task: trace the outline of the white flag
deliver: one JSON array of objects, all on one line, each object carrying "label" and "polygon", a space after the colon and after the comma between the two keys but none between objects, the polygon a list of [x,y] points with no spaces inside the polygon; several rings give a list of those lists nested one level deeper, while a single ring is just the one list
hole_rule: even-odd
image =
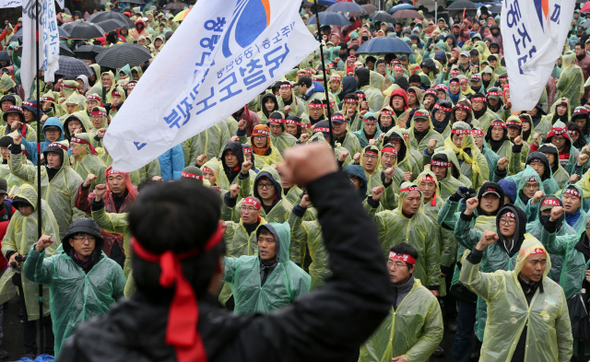
[{"label": "white flag", "polygon": [[0,0],[0,8],[13,8],[22,6],[22,0]]},{"label": "white flag", "polygon": [[39,39],[39,69],[45,70],[44,81],[53,81],[55,71],[58,70],[59,50],[59,35],[57,27],[55,7],[53,0],[40,0],[38,4],[39,8],[38,15],[35,9],[36,0],[24,0],[22,11],[23,24],[22,27],[22,41],[23,47],[20,73],[26,99],[32,97],[30,93],[37,73],[36,50],[36,29],[35,20],[38,16],[39,24],[38,28],[41,35]]},{"label": "white flag", "polygon": [[113,120],[104,139],[105,147],[113,158],[113,168],[122,171],[133,171],[153,160],[170,148],[220,122],[247,103],[268,86],[288,72],[316,48],[318,44],[303,23],[298,12],[300,3],[296,1],[274,0],[217,0],[213,1],[198,1],[187,17],[150,66]]},{"label": "white flag", "polygon": [[512,110],[517,111],[524,111],[533,109],[538,102],[555,65],[557,58],[561,55],[571,23],[576,0],[504,0],[502,4],[501,21],[504,54],[509,79]]}]

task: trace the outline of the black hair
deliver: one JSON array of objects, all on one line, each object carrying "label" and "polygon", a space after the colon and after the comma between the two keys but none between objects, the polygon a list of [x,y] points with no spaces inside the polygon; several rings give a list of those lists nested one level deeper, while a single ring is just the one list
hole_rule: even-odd
[{"label": "black hair", "polygon": [[[419,256],[417,251],[414,247],[407,243],[403,242],[402,243],[392,246],[390,250],[391,251],[395,252],[397,254],[407,254],[414,258],[417,262]],[[412,268],[414,265],[411,264],[406,262],[408,266],[408,268]]]},{"label": "black hair", "polygon": [[421,84],[422,82],[421,78],[420,76],[416,74],[412,74],[408,79],[408,83],[411,83],[416,82]]},{"label": "black hair", "polygon": [[[131,207],[128,218],[130,232],[146,250],[156,254],[161,254],[168,250],[177,253],[201,248],[199,255],[181,261],[184,275],[198,295],[206,292],[218,264],[219,257],[225,254],[225,244],[222,240],[212,249],[206,252],[202,250],[206,242],[216,232],[221,213],[221,201],[218,195],[209,188],[191,183],[163,183],[145,188]],[[158,301],[169,301],[173,295],[173,288],[164,288],[158,283],[161,271],[159,264],[146,261],[133,254],[132,258],[133,276],[137,286],[137,290],[150,299]]]}]

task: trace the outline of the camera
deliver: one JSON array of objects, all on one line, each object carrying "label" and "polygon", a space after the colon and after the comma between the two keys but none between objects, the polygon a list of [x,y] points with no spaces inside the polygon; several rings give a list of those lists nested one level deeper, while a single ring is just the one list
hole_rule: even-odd
[{"label": "camera", "polygon": [[26,255],[24,256],[20,254],[17,254],[15,257],[16,262],[11,262],[10,265],[11,267],[16,269],[18,267],[18,263],[24,263],[26,259]]}]

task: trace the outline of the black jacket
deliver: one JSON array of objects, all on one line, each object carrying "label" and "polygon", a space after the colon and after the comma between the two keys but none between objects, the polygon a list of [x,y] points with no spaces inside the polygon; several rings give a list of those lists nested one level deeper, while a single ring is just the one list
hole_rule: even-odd
[{"label": "black jacket", "polygon": [[[267,315],[246,316],[233,314],[221,307],[213,296],[199,296],[199,330],[206,349],[209,361],[341,361],[349,358],[374,331],[387,315],[393,303],[391,285],[375,227],[362,208],[361,200],[342,171],[322,177],[308,185],[308,192],[318,212],[319,221],[323,229],[324,243],[329,253],[332,276],[323,287],[296,300],[291,306]],[[173,348],[165,344],[168,306],[151,304],[139,293],[130,299],[120,302],[106,316],[80,326],[76,335],[69,340],[58,358],[58,362],[67,361],[85,362],[90,361],[176,361]]]}]

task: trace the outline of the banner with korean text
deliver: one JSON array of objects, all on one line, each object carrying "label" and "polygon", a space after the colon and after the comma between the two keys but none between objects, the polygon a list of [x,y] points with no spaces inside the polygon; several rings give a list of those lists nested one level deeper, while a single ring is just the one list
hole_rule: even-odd
[{"label": "banner with korean text", "polygon": [[503,40],[503,47],[510,87],[510,95],[513,111],[524,111],[533,109],[539,100],[557,60],[562,53],[573,16],[576,0],[504,0],[502,4],[501,19],[501,29]]},{"label": "banner with korean text", "polygon": [[269,85],[284,75],[318,47],[318,43],[303,23],[298,12],[300,3],[296,1],[272,0],[217,0],[213,1],[198,1],[187,17],[152,63],[113,120],[104,139],[104,145],[113,158],[113,168],[119,171],[131,171],[143,166],[174,146],[220,122],[246,104]]},{"label": "banner with korean text", "polygon": [[0,8],[13,8],[22,6],[22,0],[0,0]]},{"label": "banner with korean text", "polygon": [[[35,61],[36,51],[36,29],[35,20],[38,16],[40,37],[39,38],[39,66],[44,72],[44,80],[47,82],[53,82],[55,73],[59,68],[59,36],[56,17],[55,4],[53,0],[24,0],[22,12],[23,25],[22,28],[22,42],[23,46],[21,67],[20,71],[22,84],[25,92],[25,99],[31,98],[31,89],[33,89],[33,82],[37,74],[37,62]],[[39,10],[35,11],[35,4],[39,5]]]}]

